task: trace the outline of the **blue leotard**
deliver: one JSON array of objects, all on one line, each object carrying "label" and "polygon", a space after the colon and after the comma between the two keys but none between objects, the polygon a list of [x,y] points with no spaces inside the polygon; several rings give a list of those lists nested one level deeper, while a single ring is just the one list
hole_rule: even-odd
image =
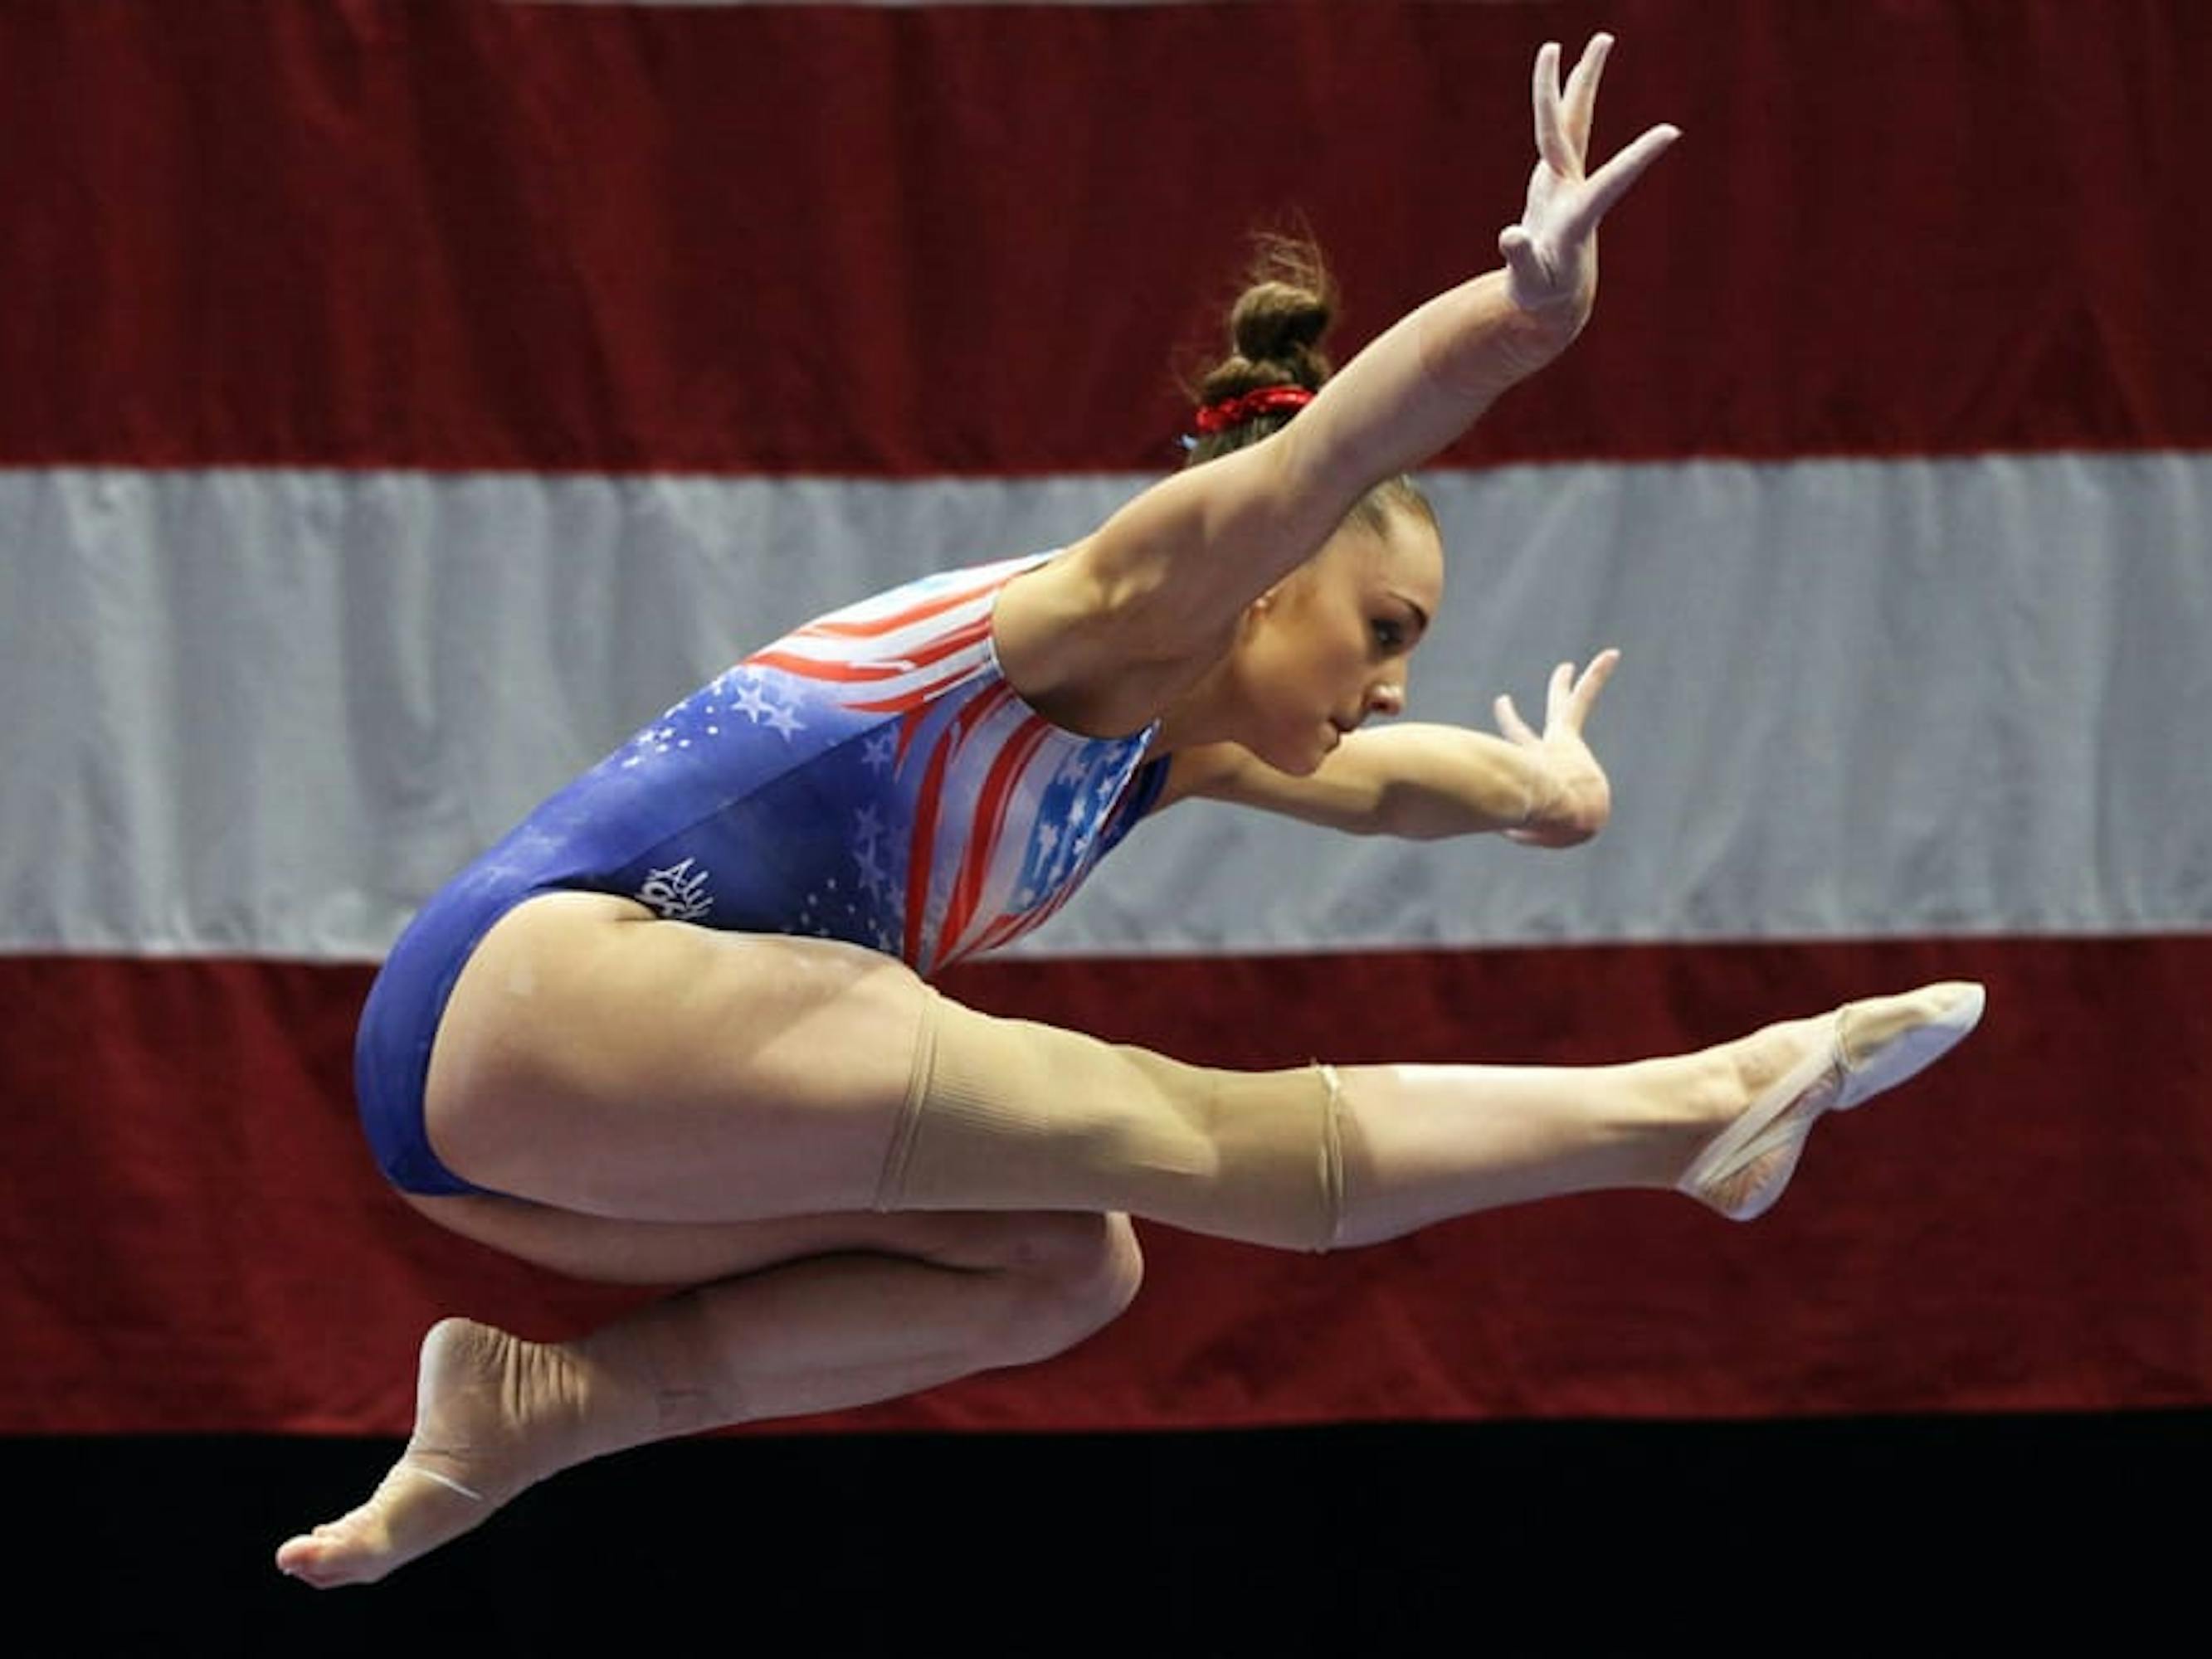
[{"label": "blue leotard", "polygon": [[477,1190],[438,1161],[423,1127],[423,1093],[437,1023],[466,958],[496,920],[531,896],[566,889],[627,896],[676,923],[833,938],[896,955],[922,974],[1014,939],[1051,915],[1158,798],[1166,763],[1146,758],[1154,728],[1115,739],[1085,737],[1054,726],[1026,704],[1002,677],[991,643],[992,611],[1000,589],[1047,554],[931,576],[816,620],[747,659],[672,708],[537,810],[434,896],[396,943],[369,996],[356,1043],[356,1094],[380,1168],[400,1188],[425,1194]]}]

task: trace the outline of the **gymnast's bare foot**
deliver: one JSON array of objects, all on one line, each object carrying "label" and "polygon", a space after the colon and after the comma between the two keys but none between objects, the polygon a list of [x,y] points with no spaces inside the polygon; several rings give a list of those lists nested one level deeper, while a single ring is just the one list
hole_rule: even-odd
[{"label": "gymnast's bare foot", "polygon": [[406,1449],[364,1504],[281,1545],[275,1558],[279,1570],[319,1587],[370,1583],[474,1528],[531,1484],[574,1461],[576,1383],[561,1352],[471,1321],[448,1318],[429,1330],[420,1352],[416,1423]]},{"label": "gymnast's bare foot", "polygon": [[1719,1051],[1734,1066],[1741,1104],[1729,1125],[1706,1144],[1677,1182],[1679,1188],[1732,1219],[1750,1220],[1773,1206],[1790,1181],[1814,1121],[1825,1112],[1849,1109],[1917,1074],[1972,1031],[1984,1010],[1984,993],[1978,984],[1951,981],[1906,994],[1854,1002],[1826,1016],[1768,1027]]}]

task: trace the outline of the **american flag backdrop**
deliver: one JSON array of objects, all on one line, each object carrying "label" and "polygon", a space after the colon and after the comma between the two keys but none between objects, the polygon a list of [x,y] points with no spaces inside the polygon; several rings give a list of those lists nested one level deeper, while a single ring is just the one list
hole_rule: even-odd
[{"label": "american flag backdrop", "polygon": [[928,571],[1045,550],[1082,532],[1176,459],[1176,362],[1209,353],[1251,229],[1302,217],[1330,252],[1348,298],[1340,351],[1494,257],[1528,169],[1528,64],[1542,40],[1620,35],[1598,114],[1601,150],[1666,118],[1686,135],[1607,224],[1599,309],[1584,338],[1426,475],[1447,532],[1449,599],[1413,679],[1416,715],[1480,724],[1498,690],[1531,700],[1552,663],[1618,643],[1626,658],[1592,729],[1616,786],[1612,828],[1577,852],[1352,840],[1196,804],[1141,825],[1050,925],[941,981],[970,1002],[1226,1065],[1392,1059],[1591,1063],[1680,1048],[1924,978],[1985,979],[1991,1012],[1974,1041],[1905,1094],[1823,1130],[1783,1208],[1750,1229],[1651,1194],[1602,1195],[1469,1218],[1394,1244],[1316,1261],[1147,1229],[1148,1288],[1121,1322],[1060,1360],[835,1419],[836,1425],[1084,1428],[1414,1419],[2021,1410],[2212,1404],[2212,218],[2192,178],[2212,157],[2212,11],[2194,0],[1581,1],[1553,4],[535,5],[359,0],[15,0],[0,28],[0,1432],[403,1431],[421,1329],[451,1311],[565,1334],[628,1300],[501,1261],[422,1222],[380,1187],[351,1118],[350,1031],[376,959],[425,896],[528,809],[662,709],[803,620]]}]

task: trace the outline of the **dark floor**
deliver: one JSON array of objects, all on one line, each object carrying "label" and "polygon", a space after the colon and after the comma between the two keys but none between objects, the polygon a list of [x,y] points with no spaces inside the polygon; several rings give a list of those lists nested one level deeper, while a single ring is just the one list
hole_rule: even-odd
[{"label": "dark floor", "polygon": [[1149,1654],[1650,1653],[1741,1644],[1761,1650],[1984,1651],[2016,1641],[2033,1650],[2085,1619],[2097,1653],[2147,1652],[2161,1626],[2203,1632],[2204,1493],[2212,1485],[2212,1412],[2104,1417],[1911,1419],[1782,1424],[1370,1426],[1212,1435],[740,1438],[662,1446],[572,1473],[529,1495],[479,1533],[372,1589],[319,1594],[278,1577],[266,1563],[279,1538],[356,1500],[397,1448],[383,1443],[233,1438],[0,1441],[21,1540],[10,1551],[17,1627],[36,1629],[50,1608],[64,1633],[40,1653],[360,1653]]}]

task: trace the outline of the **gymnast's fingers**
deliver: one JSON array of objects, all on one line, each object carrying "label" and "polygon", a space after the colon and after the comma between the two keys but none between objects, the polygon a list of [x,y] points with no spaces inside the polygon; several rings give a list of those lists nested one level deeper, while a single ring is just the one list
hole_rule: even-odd
[{"label": "gymnast's fingers", "polygon": [[1549,303],[1558,282],[1535,243],[1522,226],[1516,224],[1502,230],[1498,240],[1498,252],[1515,277],[1516,299],[1525,305]]},{"label": "gymnast's fingers", "polygon": [[1571,661],[1565,661],[1556,665],[1548,681],[1546,711],[1546,726],[1547,732],[1568,722],[1577,665]]},{"label": "gymnast's fingers", "polygon": [[1601,33],[1593,36],[1565,84],[1561,118],[1566,139],[1579,162],[1585,161],[1593,124],[1595,100],[1607,56],[1614,43],[1613,36]]},{"label": "gymnast's fingers", "polygon": [[1541,741],[1537,734],[1521,716],[1510,694],[1502,694],[1494,700],[1493,708],[1498,725],[1502,734],[1516,744],[1533,745]]},{"label": "gymnast's fingers", "polygon": [[1580,175],[1580,158],[1569,142],[1562,125],[1559,69],[1561,51],[1557,42],[1547,42],[1540,49],[1534,66],[1533,88],[1535,144],[1540,157],[1553,170],[1570,178]]},{"label": "gymnast's fingers", "polygon": [[1680,130],[1668,123],[1653,126],[1588,179],[1570,213],[1562,239],[1575,241],[1594,232],[1599,222],[1656,158],[1680,137]]},{"label": "gymnast's fingers", "polygon": [[1621,653],[1617,648],[1607,648],[1594,658],[1573,689],[1569,713],[1571,722],[1577,731],[1583,725],[1620,660]]}]

